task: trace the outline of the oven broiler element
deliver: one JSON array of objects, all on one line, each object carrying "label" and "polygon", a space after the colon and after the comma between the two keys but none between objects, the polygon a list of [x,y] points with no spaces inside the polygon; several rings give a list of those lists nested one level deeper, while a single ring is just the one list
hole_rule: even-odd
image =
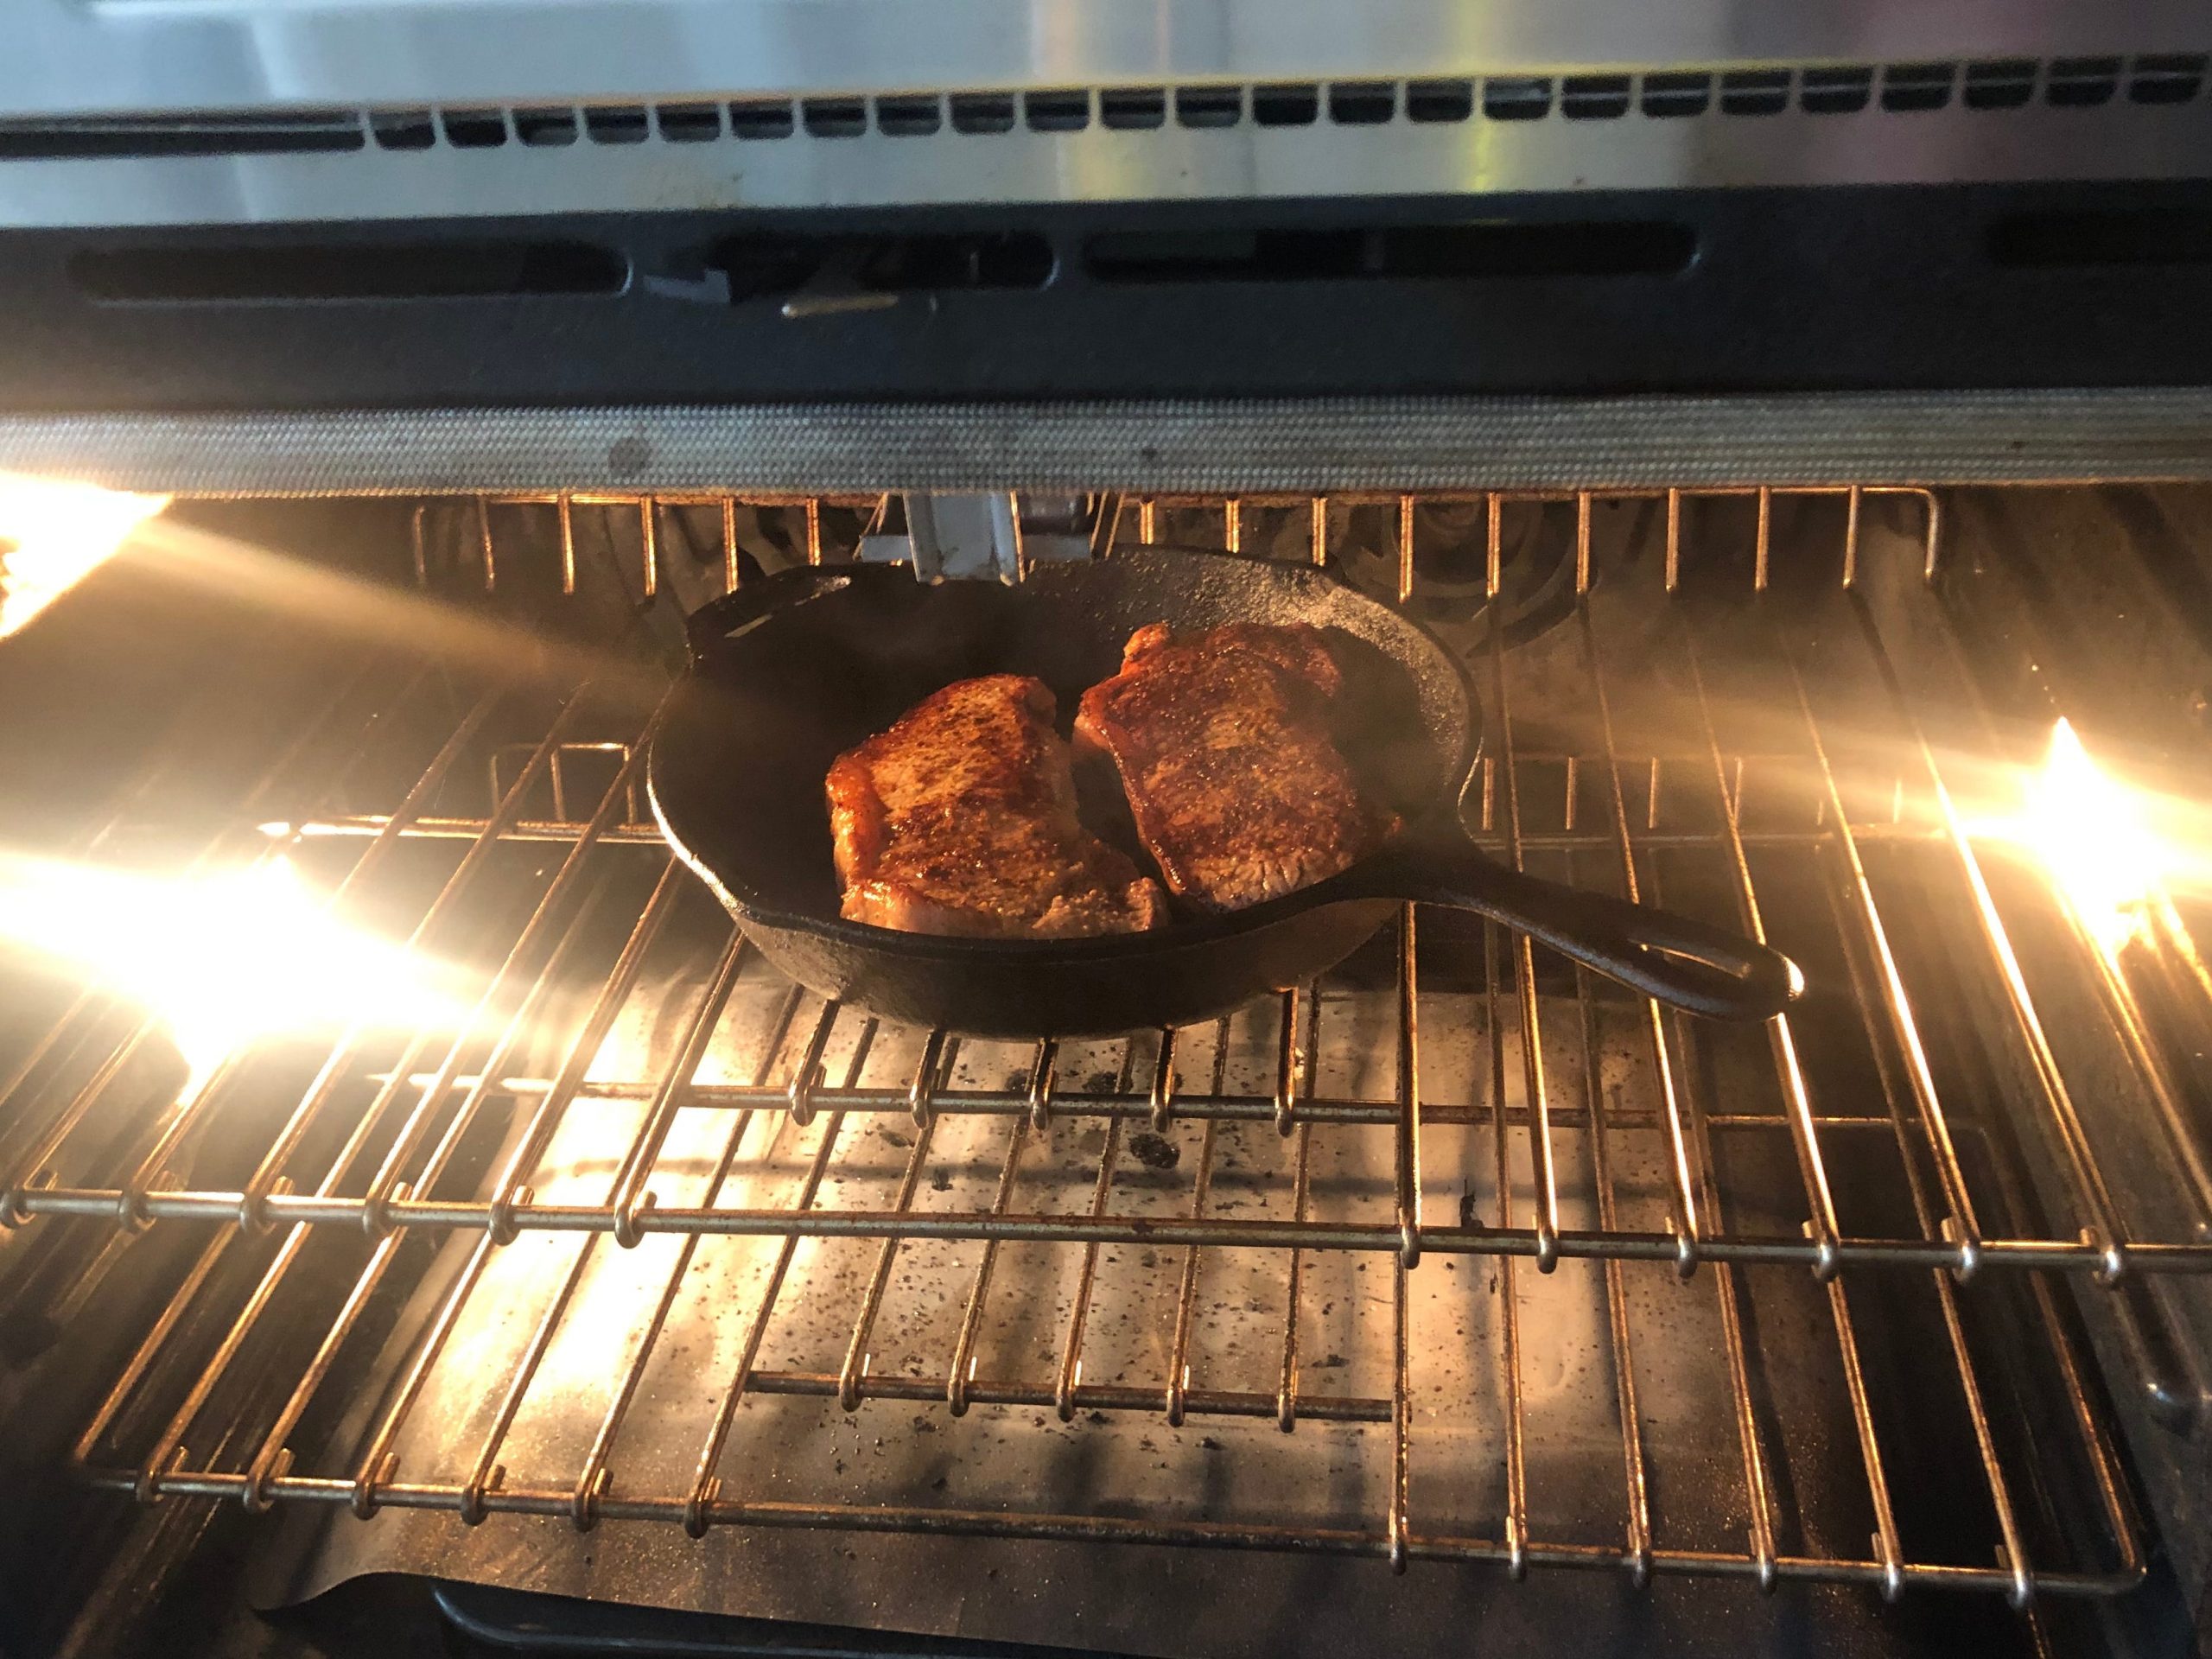
[{"label": "oven broiler element", "polygon": [[[503,1517],[1023,1538],[1548,1567],[1985,1590],[2012,1599],[2117,1593],[2141,1579],[2145,1548],[2094,1380],[2049,1272],[2106,1276],[2156,1376],[2170,1342],[2158,1281],[2212,1268],[2201,1230],[2127,1209],[2103,1101],[2080,1092],[2084,1050],[2048,1017],[2053,980],[2091,968],[2097,934],[1981,818],[2017,757],[1967,720],[1972,685],[1929,683],[1939,498],[1859,489],[1465,498],[1433,505],[1477,527],[1495,592],[1520,518],[1570,550],[1564,620],[1475,647],[1495,727],[1473,831],[1509,862],[1762,931],[1808,968],[1802,1008],[1744,1033],[1682,1018],[1569,969],[1527,940],[1415,910],[1343,969],[1203,1027],[1016,1046],[883,1026],[789,987],[756,959],[641,817],[635,785],[653,714],[624,678],[556,670],[497,681],[379,648],[294,718],[215,823],[222,855],[271,843],[343,893],[340,908],[473,977],[457,1020],[308,1045],[278,1033],[148,1104],[115,1057],[160,1052],[158,1018],[72,987],[15,1051],[0,1117],[0,1274],[25,1319],[96,1308],[137,1250],[192,1241],[75,1447],[91,1481],[142,1498],[429,1512],[412,1525],[503,1525]],[[745,571],[741,523],[823,563],[850,556],[868,504],[554,499],[431,502],[414,513],[418,577],[572,615],[621,556],[617,607]],[[1323,562],[1360,514],[1392,527],[1399,591],[1420,595],[1432,503],[1391,497],[1205,503],[1231,547],[1264,519]],[[105,841],[181,835],[154,778],[110,812]],[[1194,503],[1127,502],[1106,539],[1143,544]],[[2164,1131],[2196,1154],[2184,1110]]]}]

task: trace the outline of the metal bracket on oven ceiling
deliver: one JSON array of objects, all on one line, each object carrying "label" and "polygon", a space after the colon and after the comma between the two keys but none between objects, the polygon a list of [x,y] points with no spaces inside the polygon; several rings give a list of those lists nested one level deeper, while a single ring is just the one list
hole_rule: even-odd
[{"label": "metal bracket on oven ceiling", "polygon": [[1028,496],[1014,493],[910,493],[902,497],[907,529],[906,535],[872,535],[861,538],[860,557],[869,562],[910,563],[918,579],[931,583],[951,579],[985,579],[1013,583],[1039,562],[1086,557],[1090,540],[1082,524],[1084,505],[1079,498]]}]

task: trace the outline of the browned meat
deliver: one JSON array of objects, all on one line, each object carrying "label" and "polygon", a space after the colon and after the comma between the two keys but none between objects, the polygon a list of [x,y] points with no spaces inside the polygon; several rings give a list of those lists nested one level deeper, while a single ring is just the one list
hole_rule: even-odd
[{"label": "browned meat", "polygon": [[1138,833],[1159,864],[1170,890],[1217,908],[1240,908],[1296,890],[1344,870],[1395,830],[1397,820],[1363,802],[1351,768],[1330,735],[1330,705],[1342,690],[1342,673],[1322,632],[1311,627],[1234,624],[1179,639],[1157,623],[1131,636],[1120,674],[1085,692],[1076,724],[1077,742],[1105,750],[1118,768]]},{"label": "browned meat", "polygon": [[1127,857],[1086,833],[1077,818],[1069,749],[1054,730],[1055,700],[1048,688],[1033,677],[996,676],[956,683],[927,696],[885,732],[838,757],[826,779],[837,870],[845,892],[842,914],[849,918],[907,931],[999,938],[1062,938],[1143,931],[1166,920],[1165,895]]}]

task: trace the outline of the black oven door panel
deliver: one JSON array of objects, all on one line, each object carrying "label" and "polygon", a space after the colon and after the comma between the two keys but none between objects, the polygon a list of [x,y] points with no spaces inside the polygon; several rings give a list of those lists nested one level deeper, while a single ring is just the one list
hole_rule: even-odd
[{"label": "black oven door panel", "polygon": [[1410,199],[574,215],[555,219],[0,233],[0,407],[16,411],[1035,397],[1709,391],[2198,385],[2212,379],[2212,183],[1855,187]]}]

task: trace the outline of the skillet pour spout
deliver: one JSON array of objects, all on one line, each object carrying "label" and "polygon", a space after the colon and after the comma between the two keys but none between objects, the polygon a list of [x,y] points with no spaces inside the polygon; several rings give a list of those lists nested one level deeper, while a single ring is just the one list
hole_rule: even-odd
[{"label": "skillet pour spout", "polygon": [[[1705,1015],[1759,1020],[1781,1011],[1802,982],[1794,965],[1763,944],[1690,919],[1529,877],[1484,857],[1459,829],[1455,809],[1479,754],[1483,710],[1464,663],[1428,629],[1324,570],[1214,553],[1147,548],[1087,562],[1042,565],[1016,586],[956,581],[926,587],[896,565],[804,568],[747,584],[690,619],[691,663],[652,741],[646,774],[652,808],[673,849],[698,874],[764,957],[801,985],[883,1018],[1009,1039],[1100,1035],[1212,1019],[1268,993],[1312,982],[1349,956],[1409,900],[1459,907],[1492,918],[1647,994]],[[1243,912],[1181,919],[1147,933],[1062,940],[986,940],[891,931],[842,918],[823,789],[831,762],[948,683],[991,674],[1031,675],[1049,686],[1067,714],[1085,690],[1116,673],[1131,633],[1161,621],[1179,633],[1236,623],[1319,627],[1377,673],[1359,705],[1360,749],[1388,759],[1380,797],[1413,829],[1335,878]]]}]

